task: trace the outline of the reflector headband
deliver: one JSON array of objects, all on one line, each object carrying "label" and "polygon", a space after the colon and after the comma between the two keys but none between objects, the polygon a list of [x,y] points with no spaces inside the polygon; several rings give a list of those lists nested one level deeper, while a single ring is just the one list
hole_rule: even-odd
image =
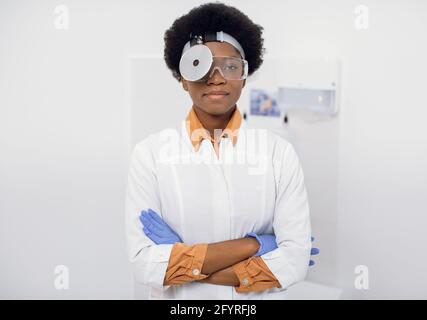
[{"label": "reflector headband", "polygon": [[184,46],[182,53],[183,54],[194,45],[198,44],[202,44],[209,41],[213,41],[226,42],[234,46],[240,53],[243,59],[245,58],[244,50],[236,39],[230,35],[222,31],[217,32],[206,32],[202,34],[195,34],[197,35],[190,34],[190,39]]}]

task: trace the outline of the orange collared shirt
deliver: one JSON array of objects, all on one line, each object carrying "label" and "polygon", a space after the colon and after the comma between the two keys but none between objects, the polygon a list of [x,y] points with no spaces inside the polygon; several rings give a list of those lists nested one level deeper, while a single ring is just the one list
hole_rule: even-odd
[{"label": "orange collared shirt", "polygon": [[238,136],[238,132],[242,121],[242,117],[240,112],[238,108],[236,107],[225,129],[221,131],[221,135],[217,137],[212,137],[207,129],[204,128],[197,115],[193,107],[192,107],[186,119],[187,131],[195,151],[198,151],[201,143],[203,139],[209,139],[213,143],[214,149],[218,157],[219,154],[219,146],[220,140],[224,137],[231,137],[233,146],[237,143]]}]

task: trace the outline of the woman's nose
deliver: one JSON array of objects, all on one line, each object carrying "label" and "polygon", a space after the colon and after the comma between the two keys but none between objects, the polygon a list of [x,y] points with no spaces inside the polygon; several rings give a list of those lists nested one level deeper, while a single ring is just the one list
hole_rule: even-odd
[{"label": "woman's nose", "polygon": [[214,67],[214,68],[209,75],[208,81],[206,82],[211,83],[225,83],[226,81],[226,80],[221,70],[218,66]]}]

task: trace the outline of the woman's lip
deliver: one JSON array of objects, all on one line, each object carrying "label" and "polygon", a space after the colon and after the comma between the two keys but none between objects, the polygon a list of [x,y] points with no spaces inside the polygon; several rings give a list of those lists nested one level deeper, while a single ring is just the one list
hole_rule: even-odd
[{"label": "woman's lip", "polygon": [[217,100],[224,98],[227,94],[206,94],[205,96],[210,99]]}]

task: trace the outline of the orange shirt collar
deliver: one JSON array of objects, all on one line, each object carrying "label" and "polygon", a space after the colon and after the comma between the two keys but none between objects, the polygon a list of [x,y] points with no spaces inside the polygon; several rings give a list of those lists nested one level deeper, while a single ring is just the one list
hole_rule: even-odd
[{"label": "orange shirt collar", "polygon": [[[191,140],[192,144],[196,151],[199,149],[201,141],[204,139],[208,139],[214,141],[210,134],[208,130],[204,128],[197,115],[193,106],[187,116],[186,121],[187,131]],[[239,110],[237,105],[226,127],[223,131],[220,138],[227,136],[232,137],[233,146],[237,143],[238,129],[240,128],[242,117]]]}]

